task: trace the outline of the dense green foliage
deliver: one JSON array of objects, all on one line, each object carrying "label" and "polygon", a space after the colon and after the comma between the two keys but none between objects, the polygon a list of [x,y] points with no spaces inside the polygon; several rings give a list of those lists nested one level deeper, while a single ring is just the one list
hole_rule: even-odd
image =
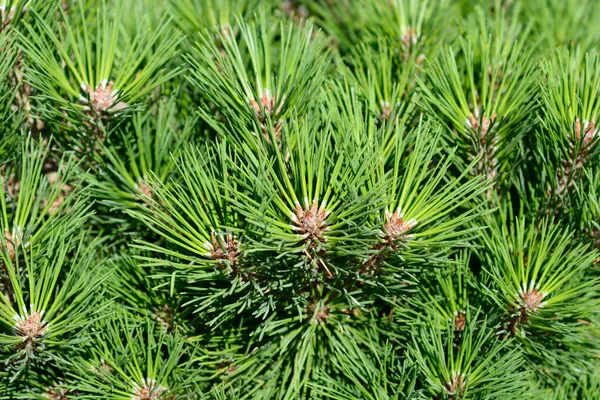
[{"label": "dense green foliage", "polygon": [[600,399],[600,145],[600,52],[600,2],[587,0],[0,0],[0,398],[164,400],[183,399]]}]

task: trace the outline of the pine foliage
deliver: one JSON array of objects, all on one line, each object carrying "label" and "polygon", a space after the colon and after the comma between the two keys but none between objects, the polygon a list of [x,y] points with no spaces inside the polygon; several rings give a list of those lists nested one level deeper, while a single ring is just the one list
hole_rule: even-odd
[{"label": "pine foliage", "polygon": [[130,399],[134,400],[225,399],[600,399],[600,291],[597,267],[600,256],[600,55],[599,4],[593,0],[337,0],[0,0],[0,399]]}]

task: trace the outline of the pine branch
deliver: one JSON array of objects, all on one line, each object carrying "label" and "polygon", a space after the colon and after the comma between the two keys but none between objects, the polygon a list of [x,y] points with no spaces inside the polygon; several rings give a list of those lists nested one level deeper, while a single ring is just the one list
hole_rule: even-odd
[{"label": "pine branch", "polygon": [[503,313],[503,330],[521,341],[531,356],[544,359],[551,364],[555,357],[569,357],[563,349],[570,349],[572,356],[582,363],[586,363],[586,353],[593,354],[596,341],[591,337],[589,321],[598,301],[596,294],[597,280],[588,274],[598,255],[585,244],[572,242],[572,234],[568,231],[561,231],[557,225],[553,225],[547,220],[542,221],[539,226],[529,223],[522,216],[507,227],[495,226],[485,239],[486,249],[482,255],[486,265],[485,270],[491,279],[487,284],[486,294]]},{"label": "pine branch", "polygon": [[[31,36],[28,40],[23,36],[24,50],[29,60],[26,75],[29,82],[39,92],[38,99],[44,119],[50,124],[56,125],[57,129],[78,134],[74,144],[83,152],[85,148],[96,141],[103,142],[111,121],[136,109],[153,90],[174,77],[179,72],[177,68],[167,71],[162,70],[166,62],[175,56],[181,36],[172,31],[165,19],[152,34],[146,26],[124,43],[120,18],[122,6],[109,10],[104,1],[102,11],[102,18],[87,17],[82,4],[67,15],[63,10],[59,10],[59,21],[35,13],[35,22],[26,25],[26,32]],[[60,135],[60,141],[66,145],[74,139],[71,135]],[[74,26],[71,20],[81,19],[81,24]]]},{"label": "pine branch", "polygon": [[432,61],[426,70],[426,77],[420,81],[425,97],[425,107],[429,106],[432,113],[439,115],[441,120],[448,128],[445,139],[452,146],[458,146],[461,160],[471,161],[478,159],[474,172],[481,174],[495,182],[496,191],[506,192],[506,180],[514,170],[517,157],[520,151],[517,147],[522,136],[530,129],[531,123],[529,116],[533,107],[532,94],[536,80],[531,64],[531,47],[524,44],[527,31],[514,22],[506,22],[504,14],[498,13],[491,22],[481,9],[463,26],[464,38],[460,40],[458,49],[451,47],[445,49],[438,59]]},{"label": "pine branch", "polygon": [[424,375],[427,390],[434,398],[451,399],[478,397],[501,399],[516,393],[523,393],[527,387],[525,378],[519,370],[519,366],[522,360],[518,351],[509,349],[510,341],[498,341],[494,332],[480,316],[479,312],[473,314],[467,312],[465,327],[456,342],[453,327],[445,328],[439,319],[426,320],[418,330],[419,334],[414,338],[408,357],[419,365],[421,371]]},{"label": "pine branch", "polygon": [[[230,137],[232,133],[240,134],[246,144],[255,141],[254,136],[263,137],[267,142],[279,143],[282,128],[292,113],[303,114],[318,101],[319,88],[323,83],[327,68],[327,55],[322,38],[309,26],[298,30],[290,23],[278,25],[268,23],[266,15],[262,13],[249,23],[240,21],[232,30],[240,29],[239,39],[231,30],[215,33],[205,31],[195,51],[186,57],[191,66],[189,79],[216,109],[202,108],[201,116],[223,137]],[[270,126],[275,137],[271,139]]]}]

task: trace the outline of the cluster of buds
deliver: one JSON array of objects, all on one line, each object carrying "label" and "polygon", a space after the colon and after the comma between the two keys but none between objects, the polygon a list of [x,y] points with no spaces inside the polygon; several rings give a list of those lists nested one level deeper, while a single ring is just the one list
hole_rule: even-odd
[{"label": "cluster of buds", "polygon": [[386,101],[382,100],[380,103],[381,111],[379,118],[381,122],[385,122],[390,117],[392,109],[390,103]]},{"label": "cluster of buds", "polygon": [[[421,34],[415,29],[409,26],[405,28],[399,38],[400,42],[400,55],[404,61],[408,61],[411,57],[413,50],[418,43],[421,38]],[[418,66],[422,65],[425,60],[425,56],[422,52],[415,58],[415,64]],[[420,74],[420,70],[415,71],[415,77]],[[412,85],[416,84],[416,80],[413,80],[411,84]]]},{"label": "cluster of buds", "polygon": [[[81,84],[81,88],[85,95],[80,95],[79,102],[84,105],[83,112],[91,119],[86,122],[91,132],[91,138],[102,142],[106,139],[103,131],[101,121],[109,119],[109,117],[128,108],[128,104],[119,100],[119,91],[113,90],[114,82],[104,79],[93,89],[84,83]],[[94,148],[88,150],[103,154],[96,144]]]},{"label": "cluster of buds", "polygon": [[595,121],[584,121],[583,125],[578,117],[575,122],[575,132],[574,139],[570,134],[566,135],[570,138],[568,157],[562,161],[562,165],[557,174],[557,186],[554,193],[556,195],[560,195],[571,187],[576,179],[576,175],[588,160],[595,140],[598,136],[598,129],[595,128]]},{"label": "cluster of buds", "polygon": [[[226,52],[224,46],[224,39],[226,40],[235,37],[235,34],[232,27],[228,24],[224,24],[219,26],[219,33],[214,34],[215,43],[222,57],[225,58],[227,57]],[[216,59],[217,69],[222,73],[222,64],[220,59]]]},{"label": "cluster of buds", "polygon": [[410,56],[410,52],[411,48],[415,46],[418,42],[420,38],[420,33],[415,29],[409,26],[404,29],[400,36],[400,40],[403,53],[403,56],[407,58]]},{"label": "cluster of buds", "polygon": [[522,302],[522,308],[528,312],[534,312],[543,306],[543,300],[547,293],[541,292],[536,288],[531,288],[527,290],[523,289],[519,289],[519,297]]},{"label": "cluster of buds", "polygon": [[305,310],[308,316],[312,318],[317,324],[321,324],[326,322],[329,317],[331,313],[331,308],[327,305],[319,306],[319,302],[315,301],[309,303]]},{"label": "cluster of buds", "polygon": [[295,205],[295,213],[292,213],[291,217],[292,223],[292,229],[298,233],[303,239],[307,243],[324,242],[326,239],[323,233],[329,229],[325,221],[329,213],[325,208],[325,204],[323,203],[319,206],[316,198],[309,204],[308,198],[304,198],[304,208],[297,202]]},{"label": "cluster of buds", "polygon": [[14,316],[15,324],[13,330],[16,336],[20,337],[22,341],[18,348],[23,349],[28,353],[32,353],[39,347],[43,346],[43,340],[48,328],[48,323],[43,318],[44,311],[39,312],[37,311],[29,313],[25,310],[25,316],[17,315]]},{"label": "cluster of buds", "polygon": [[69,395],[71,394],[67,388],[62,387],[58,385],[53,385],[55,386],[50,387],[45,394],[45,397],[51,400],[67,400],[73,398]]},{"label": "cluster of buds", "polygon": [[276,109],[276,102],[277,104],[276,96],[271,94],[269,90],[265,89],[261,95],[259,101],[257,101],[253,98],[249,98],[249,103],[261,125],[261,129],[266,142],[271,143],[268,130],[267,118],[273,120],[277,119],[274,123],[274,137],[279,144],[281,131],[283,124],[283,120],[277,118],[281,111],[283,104],[282,100]]},{"label": "cluster of buds", "polygon": [[448,399],[452,399],[459,398],[457,399],[463,398],[466,385],[466,379],[463,373],[458,372],[454,372],[451,376],[450,380],[444,383],[444,387],[448,394]]},{"label": "cluster of buds", "polygon": [[155,307],[154,310],[153,316],[156,321],[160,323],[162,327],[166,332],[172,332],[175,326],[174,316],[175,314],[174,308],[167,304],[163,304],[162,307]]},{"label": "cluster of buds", "polygon": [[383,236],[386,243],[390,246],[397,246],[398,239],[399,240],[412,238],[412,235],[407,235],[407,232],[414,228],[418,222],[415,219],[405,220],[404,215],[400,207],[393,213],[390,213],[387,209],[385,212],[386,222],[384,226],[384,230],[380,232]]},{"label": "cluster of buds", "polygon": [[221,361],[217,364],[217,368],[222,371],[224,375],[231,375],[236,371],[238,367],[234,362],[235,361],[231,358],[226,358],[228,359],[221,359]]},{"label": "cluster of buds", "polygon": [[224,24],[220,26],[219,30],[222,35],[226,38],[233,38],[234,32],[233,34],[232,27],[228,24]]},{"label": "cluster of buds", "polygon": [[520,326],[529,324],[531,315],[544,306],[543,300],[547,294],[534,287],[531,285],[529,289],[522,288],[518,291],[517,298],[519,305],[516,310],[515,315],[509,322],[509,328],[512,334],[516,334]]},{"label": "cluster of buds", "polygon": [[[575,137],[577,141],[582,141],[582,151],[589,151],[592,144],[598,133],[598,129],[595,128],[595,121],[584,121],[582,130],[581,122],[579,118],[577,118],[575,124]],[[583,137],[581,136],[583,132]]]},{"label": "cluster of buds", "polygon": [[204,244],[205,249],[208,250],[207,257],[220,261],[218,265],[229,269],[230,275],[237,276],[237,268],[239,256],[241,255],[240,246],[240,242],[234,235],[229,232],[225,234],[219,234],[215,232],[211,232],[211,241]]},{"label": "cluster of buds", "polygon": [[[137,201],[141,202],[144,207],[149,207],[149,202],[145,199],[154,198],[153,186],[149,184],[148,178],[139,177],[136,183],[133,188],[135,192],[135,196]],[[165,205],[159,198],[158,202],[162,205]]]},{"label": "cluster of buds", "polygon": [[114,83],[105,79],[98,84],[94,90],[84,83],[81,84],[81,88],[85,95],[80,97],[79,101],[85,105],[84,111],[89,112],[93,112],[96,116],[105,117],[111,113],[116,113],[129,107],[125,102],[118,102],[119,91],[113,90]]},{"label": "cluster of buds", "polygon": [[114,372],[114,368],[108,363],[104,360],[100,360],[100,364],[99,367],[93,366],[91,368],[92,372],[96,374],[101,375],[111,374]]},{"label": "cluster of buds", "polygon": [[411,239],[413,235],[407,233],[417,225],[417,221],[413,219],[407,220],[404,219],[404,214],[399,207],[393,214],[387,210],[385,212],[385,223],[383,228],[379,233],[383,241],[376,244],[373,248],[374,253],[361,266],[359,273],[368,273],[373,274],[388,256],[388,253],[396,251],[400,248],[401,243],[405,242]]},{"label": "cluster of buds", "polygon": [[168,400],[176,398],[168,394],[168,388],[161,386],[157,385],[155,380],[145,378],[141,384],[134,384],[133,393],[131,397],[132,400]]},{"label": "cluster of buds", "polygon": [[454,328],[457,333],[464,331],[466,324],[466,314],[463,310],[459,310],[454,312]]},{"label": "cluster of buds", "polygon": [[451,323],[454,329],[454,334],[455,346],[459,346],[459,341],[461,337],[462,332],[465,330],[467,322],[466,314],[464,310],[459,310],[454,312]]},{"label": "cluster of buds", "polygon": [[134,187],[137,193],[144,197],[152,197],[152,190],[150,186],[141,178],[140,178]]},{"label": "cluster of buds", "polygon": [[[217,71],[221,74],[223,74],[224,67],[223,69],[224,64],[228,62],[228,58],[227,53],[225,49],[226,42],[235,39],[236,32],[232,26],[228,24],[224,24],[219,26],[219,30],[213,33],[214,42],[221,56],[214,59],[216,66]],[[215,105],[213,103],[208,103],[212,109]],[[221,116],[218,116],[218,120],[222,118]]]},{"label": "cluster of buds", "polygon": [[308,246],[304,250],[304,254],[313,262],[317,262],[327,273],[330,277],[334,277],[322,256],[326,254],[324,249],[319,249],[319,243],[324,243],[327,239],[324,233],[330,229],[326,222],[329,212],[325,208],[325,201],[319,207],[318,203],[318,199],[314,198],[311,204],[306,197],[304,200],[304,209],[297,201],[295,205],[295,213],[293,212],[291,216],[292,223],[291,227],[302,239],[302,243]]},{"label": "cluster of buds", "polygon": [[[476,134],[476,147],[471,157],[473,158],[478,157],[479,160],[474,169],[474,174],[482,175],[486,178],[492,181],[496,180],[498,172],[498,160],[496,156],[496,152],[498,148],[499,135],[493,131],[494,121],[496,117],[493,113],[489,119],[486,115],[480,116],[477,110],[475,114],[471,113],[465,123],[468,129]],[[492,193],[488,191],[488,197]]]}]

